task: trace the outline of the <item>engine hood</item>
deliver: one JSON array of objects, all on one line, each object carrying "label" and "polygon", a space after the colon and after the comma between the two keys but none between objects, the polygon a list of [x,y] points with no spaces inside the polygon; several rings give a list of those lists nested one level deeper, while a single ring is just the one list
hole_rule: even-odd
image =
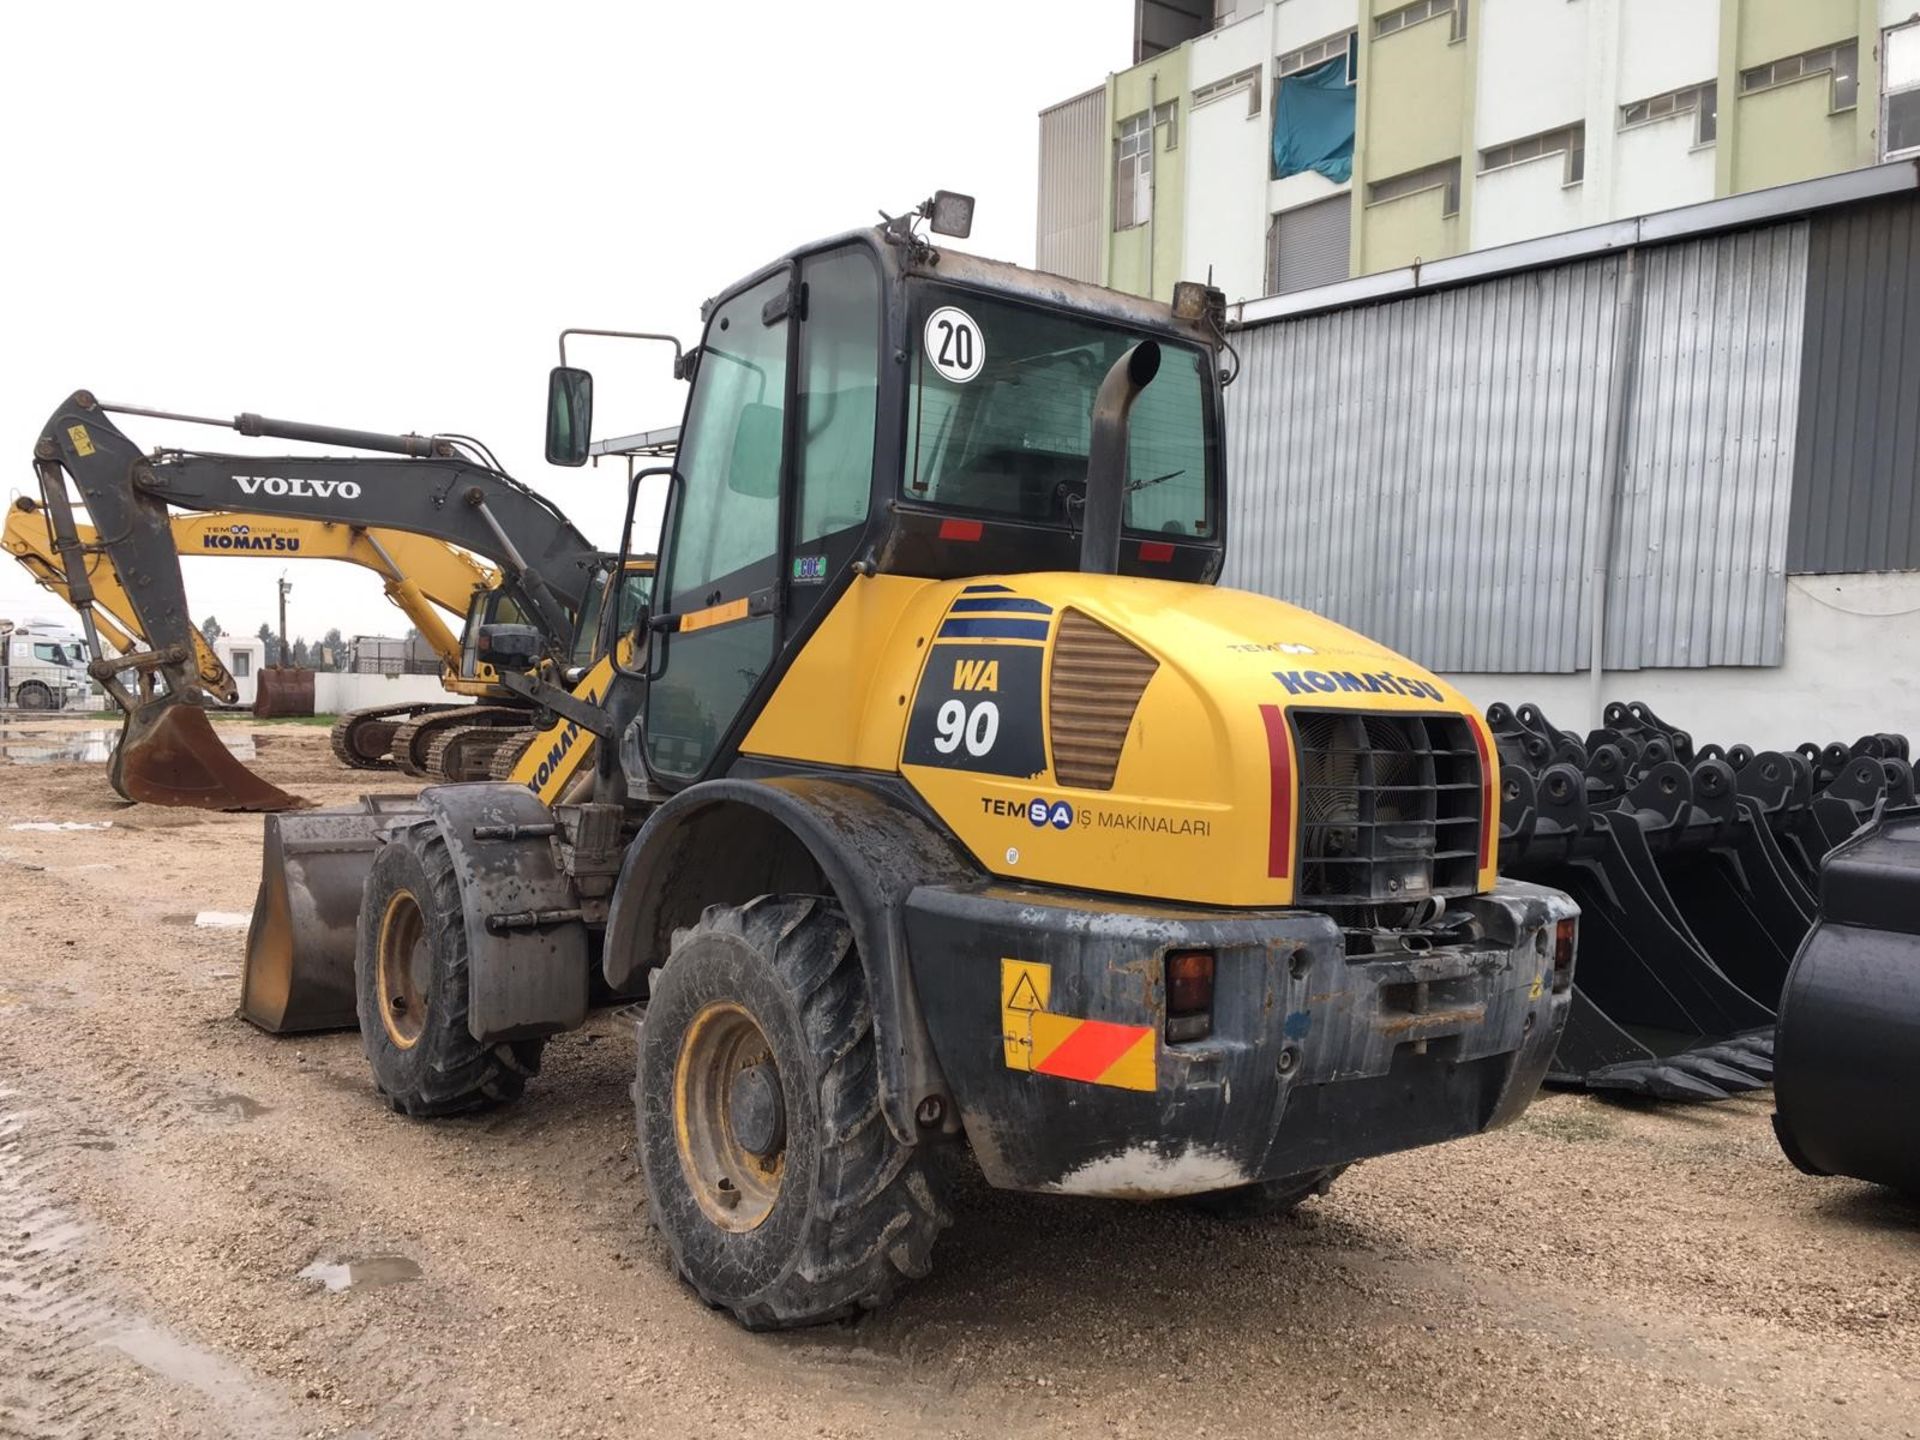
[{"label": "engine hood", "polygon": [[[1141,578],[1062,572],[931,582],[883,576],[856,582],[806,647],[743,748],[750,753],[898,771],[988,871],[1007,879],[1200,904],[1272,907],[1296,903],[1300,867],[1301,737],[1312,713],[1449,718],[1478,789],[1479,829],[1491,823],[1492,740],[1470,702],[1444,680],[1352,630],[1293,606],[1249,592]],[[1493,885],[1490,848],[1482,843],[1471,889]]]}]

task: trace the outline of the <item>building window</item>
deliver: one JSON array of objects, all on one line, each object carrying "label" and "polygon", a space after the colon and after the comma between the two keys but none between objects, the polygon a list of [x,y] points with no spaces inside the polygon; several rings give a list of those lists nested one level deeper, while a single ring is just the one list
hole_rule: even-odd
[{"label": "building window", "polygon": [[1521,139],[1481,151],[1479,170],[1483,174],[1558,154],[1565,154],[1564,185],[1580,184],[1584,175],[1584,127],[1582,123]]},{"label": "building window", "polygon": [[1882,133],[1885,158],[1892,158],[1920,153],[1920,20],[1885,32],[1882,45],[1883,102]]},{"label": "building window", "polygon": [[1457,158],[1369,183],[1366,203],[1376,205],[1435,189],[1443,190],[1442,218],[1456,215],[1459,209],[1461,164]]},{"label": "building window", "polygon": [[1116,158],[1114,229],[1121,230],[1145,224],[1151,219],[1152,127],[1148,113],[1143,111],[1120,122]]},{"label": "building window", "polygon": [[1266,294],[1283,294],[1343,281],[1348,278],[1352,199],[1345,193],[1272,215],[1268,229],[1266,264]]},{"label": "building window", "polygon": [[1855,107],[1858,97],[1857,40],[1846,41],[1741,71],[1740,86],[1743,95],[1794,83],[1802,79],[1823,74],[1831,74],[1830,112],[1839,112]]},{"label": "building window", "polygon": [[233,653],[231,671],[234,678],[239,679],[249,678],[251,671],[251,657],[250,652],[243,650],[238,650]]},{"label": "building window", "polygon": [[1196,108],[1231,95],[1244,88],[1247,94],[1247,116],[1252,117],[1260,114],[1262,101],[1260,69],[1256,66],[1233,75],[1195,88],[1190,95],[1190,107]]},{"label": "building window", "polygon": [[1690,112],[1695,116],[1694,145],[1699,146],[1713,144],[1717,136],[1717,82],[1711,81],[1667,92],[1622,106],[1619,121],[1622,131]]},{"label": "building window", "polygon": [[1120,121],[1117,145],[1114,195],[1114,230],[1122,230],[1149,223],[1152,217],[1153,192],[1152,175],[1155,132],[1165,129],[1164,149],[1173,150],[1178,146],[1178,107],[1176,101],[1170,101]]},{"label": "building window", "polygon": [[1357,31],[1349,29],[1278,56],[1275,62],[1275,78],[1280,79],[1312,69],[1337,56],[1347,60],[1347,82],[1352,85],[1357,79]]},{"label": "building window", "polygon": [[1452,21],[1450,40],[1459,41],[1466,37],[1468,0],[1414,0],[1416,1],[1375,17],[1373,35],[1376,40],[1393,34],[1430,19],[1449,14]]}]

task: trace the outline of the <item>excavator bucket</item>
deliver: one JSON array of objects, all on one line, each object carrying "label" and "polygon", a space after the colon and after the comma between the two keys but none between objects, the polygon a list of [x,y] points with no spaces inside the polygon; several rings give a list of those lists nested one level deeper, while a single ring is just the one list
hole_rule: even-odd
[{"label": "excavator bucket", "polygon": [[1794,961],[1781,1000],[1776,1047],[1776,1134],[1786,1156],[1804,1173],[1845,1175],[1886,1185],[1920,1199],[1920,1030],[1920,807],[1892,809],[1828,856],[1821,871],[1819,918]]},{"label": "excavator bucket", "polygon": [[261,881],[248,934],[240,1010],[243,1017],[270,1033],[292,1033],[352,1027],[356,1022],[354,964],[357,925],[364,882],[386,827],[424,815],[412,796],[363,796],[356,806],[266,816]]},{"label": "excavator bucket", "polygon": [[1695,752],[1691,737],[1636,703],[1607,706],[1604,727],[1582,738],[1554,727],[1535,706],[1492,706],[1487,713],[1503,762],[1502,870],[1569,891],[1582,905],[1581,933],[1572,1011],[1548,1078],[1551,1083],[1679,1101],[1710,1101],[1750,1092],[1774,1078],[1775,1007],[1791,961],[1814,919],[1812,895],[1801,873],[1855,829],[1878,802],[1911,798],[1913,781],[1901,736],[1868,736],[1853,746],[1807,746],[1792,754],[1708,745]]},{"label": "excavator bucket", "polygon": [[257,777],[235,758],[214,732],[203,708],[185,695],[169,694],[128,709],[120,739],[111,759],[108,778],[116,792],[130,801],[224,811],[273,812],[302,808],[311,804]]}]

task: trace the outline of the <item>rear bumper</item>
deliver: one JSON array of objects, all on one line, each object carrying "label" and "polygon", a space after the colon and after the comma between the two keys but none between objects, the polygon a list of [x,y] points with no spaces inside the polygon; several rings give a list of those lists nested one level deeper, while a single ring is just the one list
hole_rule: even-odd
[{"label": "rear bumper", "polygon": [[[1570,975],[1553,973],[1552,926],[1578,910],[1561,892],[1505,880],[1493,894],[1451,904],[1473,922],[1446,947],[1348,959],[1338,927],[1318,912],[1210,912],[1134,906],[1003,886],[976,893],[922,886],[908,898],[907,925],[915,983],[967,1135],[990,1183],[1002,1187],[1140,1198],[1218,1190],[1477,1133],[1516,1118],[1543,1079],[1569,1008]],[[1182,1044],[1166,1040],[1164,956],[1176,949],[1212,949],[1216,968],[1211,1034]]]}]

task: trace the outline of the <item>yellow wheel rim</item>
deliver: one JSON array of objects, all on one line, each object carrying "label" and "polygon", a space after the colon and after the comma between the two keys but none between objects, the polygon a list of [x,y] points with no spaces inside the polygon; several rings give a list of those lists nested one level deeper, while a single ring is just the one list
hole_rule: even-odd
[{"label": "yellow wheel rim", "polygon": [[769,1146],[770,1153],[757,1153],[742,1142],[736,1125],[735,1100],[744,1073],[759,1067],[778,1084],[771,1048],[756,1021],[746,1010],[729,1002],[714,1002],[697,1013],[682,1040],[675,1071],[675,1118],[679,1158],[690,1190],[706,1217],[720,1228],[737,1233],[752,1231],[765,1221],[778,1199],[784,1171],[785,1143]]},{"label": "yellow wheel rim", "polygon": [[376,982],[379,988],[378,1003],[383,1025],[392,1043],[401,1050],[412,1049],[424,1032],[430,1000],[431,953],[423,912],[412,892],[400,889],[390,899],[381,922],[377,951]]}]

